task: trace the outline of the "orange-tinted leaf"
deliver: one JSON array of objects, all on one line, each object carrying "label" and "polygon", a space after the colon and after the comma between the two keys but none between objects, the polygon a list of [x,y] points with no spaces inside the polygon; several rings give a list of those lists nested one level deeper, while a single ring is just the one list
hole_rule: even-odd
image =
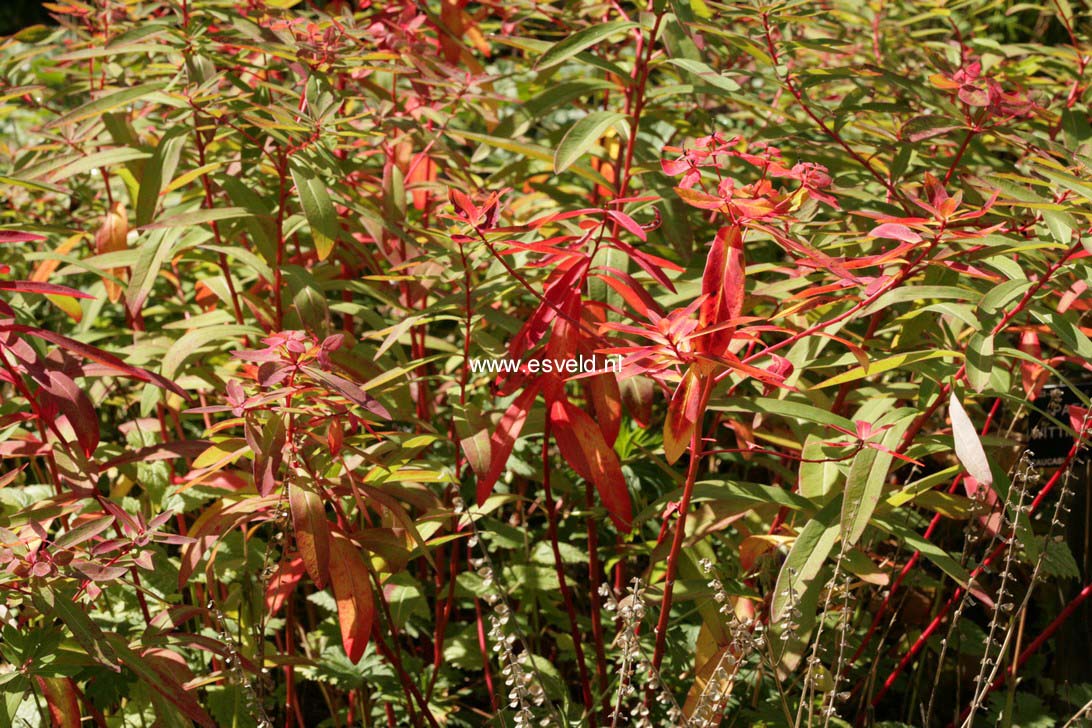
[{"label": "orange-tinted leaf", "polygon": [[652,416],[652,403],[655,387],[652,381],[645,377],[630,377],[620,381],[620,388],[623,402],[628,413],[640,427],[647,428],[651,422]]},{"label": "orange-tinted leaf", "polygon": [[605,507],[618,528],[626,533],[631,529],[632,507],[629,492],[616,453],[607,443],[599,426],[585,413],[566,399],[562,398],[555,401],[551,407],[550,418],[554,426],[552,430],[562,455],[578,474],[593,483]]},{"label": "orange-tinted leaf", "polygon": [[[741,230],[737,225],[721,227],[709,251],[702,282],[702,292],[706,297],[701,306],[699,321],[703,327],[712,327],[739,317],[742,311],[745,281],[745,266]],[[725,350],[733,335],[735,328],[729,327],[700,339],[703,350],[718,353]]]},{"label": "orange-tinted leaf", "polygon": [[315,492],[301,487],[294,482],[289,484],[289,502],[297,545],[308,574],[319,589],[324,588],[330,575],[330,528],[320,496]]},{"label": "orange-tinted leaf", "polygon": [[271,615],[276,615],[283,606],[285,602],[295,589],[305,571],[303,560],[299,558],[283,560],[272,575],[266,588],[265,598],[267,611]]},{"label": "orange-tinted leaf", "polygon": [[331,551],[330,578],[337,606],[344,650],[349,660],[355,664],[361,659],[370,637],[374,618],[374,602],[368,567],[359,549],[342,534],[335,532],[331,541]]},{"label": "orange-tinted leaf", "polygon": [[696,366],[691,366],[676,389],[670,402],[664,428],[664,444],[665,456],[669,464],[676,462],[686,450],[690,444],[696,424],[700,414],[701,402],[701,381]]},{"label": "orange-tinted leaf", "polygon": [[[106,253],[121,251],[127,249],[128,222],[125,206],[122,202],[115,202],[109,212],[105,215],[101,226],[95,235],[95,241],[96,253],[100,255]],[[121,297],[121,287],[116,283],[108,279],[104,282],[111,302],[116,302]],[[125,274],[125,269],[114,269],[110,271],[114,276],[120,277]]]},{"label": "orange-tinted leaf", "polygon": [[479,506],[489,497],[505,465],[526,420],[528,412],[538,394],[539,384],[533,383],[518,395],[503,415],[490,441],[490,467],[484,477],[479,478],[477,486],[477,502]]},{"label": "orange-tinted leaf", "polygon": [[78,699],[71,679],[58,677],[37,677],[36,679],[49,710],[51,721],[51,725],[55,728],[79,728],[81,724],[81,714]]},{"label": "orange-tinted leaf", "polygon": [[587,379],[590,395],[590,399],[595,411],[596,418],[607,444],[613,447],[620,430],[621,420],[621,395],[615,374],[605,373]]}]

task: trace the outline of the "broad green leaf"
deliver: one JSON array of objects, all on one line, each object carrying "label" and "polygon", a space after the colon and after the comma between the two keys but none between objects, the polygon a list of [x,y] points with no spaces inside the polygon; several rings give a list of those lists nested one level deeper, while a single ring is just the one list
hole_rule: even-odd
[{"label": "broad green leaf", "polygon": [[[855,457],[848,471],[841,515],[842,538],[850,545],[856,544],[868,525],[882,494],[883,487],[894,458],[889,452],[866,446]],[[909,425],[909,421],[904,419],[898,424],[885,431],[880,445],[891,450],[897,447],[905,431]]]},{"label": "broad green leaf", "polygon": [[19,177],[36,179],[47,176],[57,180],[66,180],[94,169],[116,165],[147,158],[151,156],[150,152],[124,147],[104,150],[86,155],[67,156],[59,160],[52,160],[41,165],[37,165],[32,169],[19,171]]},{"label": "broad green leaf", "polygon": [[1010,280],[992,288],[983,296],[978,305],[980,310],[992,314],[1008,305],[1024,294],[1033,283],[1029,280]]},{"label": "broad green leaf", "polygon": [[149,235],[139,249],[139,253],[136,263],[133,267],[125,297],[127,307],[133,315],[140,311],[152,288],[164,263],[169,259],[174,246],[182,235],[181,227],[167,230],[158,230]]},{"label": "broad green leaf", "polygon": [[569,167],[589,150],[610,127],[624,121],[627,117],[623,114],[611,111],[594,111],[580,119],[571,126],[561,141],[554,155],[554,173],[560,173]]},{"label": "broad green leaf", "polygon": [[716,71],[700,61],[684,58],[672,58],[668,62],[686,71],[699,81],[706,83],[727,92],[734,92],[740,90],[740,85],[732,79],[721,75]]},{"label": "broad green leaf", "polygon": [[726,404],[712,405],[709,409],[725,411],[740,411],[762,413],[826,425],[835,425],[852,431],[855,425],[850,420],[827,409],[820,408],[808,403],[787,399],[778,399],[765,397],[747,398],[734,398],[726,400]]},{"label": "broad green leaf", "polygon": [[793,604],[802,599],[804,592],[809,589],[838,539],[839,533],[839,517],[843,499],[836,497],[811,519],[806,524],[797,536],[779,573],[771,604],[771,622],[781,622]]},{"label": "broad green leaf", "polygon": [[103,632],[81,607],[75,598],[74,592],[69,591],[55,593],[50,586],[34,591],[34,603],[42,613],[54,615],[60,618],[72,633],[76,640],[86,651],[89,656],[93,658],[102,666],[115,672],[120,672],[117,656],[105,638]]},{"label": "broad green leaf", "polygon": [[[824,438],[813,434],[807,436],[801,455],[803,459],[800,464],[797,489],[800,495],[808,499],[819,500],[825,499],[834,489],[840,474],[840,465],[823,445]],[[838,451],[845,452],[844,448],[839,448]]]},{"label": "broad green leaf", "polygon": [[173,178],[189,130],[182,127],[175,127],[168,130],[160,140],[152,157],[143,167],[143,178],[139,180],[140,185],[135,213],[137,227],[152,222],[158,203],[159,197],[165,181]]},{"label": "broad green leaf", "polygon": [[[553,165],[553,153],[548,148],[523,142],[464,131],[458,131],[450,133],[478,142],[494,148],[501,149],[532,159]],[[584,165],[572,164],[572,172],[596,184],[608,186],[609,182],[599,173]]]},{"label": "broad green leaf", "polygon": [[1080,357],[1085,360],[1092,360],[1092,341],[1081,331],[1080,327],[1063,314],[1036,309],[1032,309],[1031,312],[1033,316],[1050,327],[1054,333]]},{"label": "broad green leaf", "polygon": [[300,164],[292,164],[292,175],[303,211],[311,230],[314,243],[320,260],[325,260],[330,254],[337,240],[340,228],[335,210],[325,183],[310,168]]},{"label": "broad green leaf", "polygon": [[909,352],[896,355],[871,363],[867,369],[859,366],[814,385],[811,389],[819,389],[841,384],[888,371],[934,358],[949,357],[962,358],[962,352],[948,350],[934,350],[930,351]]},{"label": "broad green leaf", "polygon": [[542,56],[536,65],[536,70],[543,71],[563,62],[590,47],[612,35],[638,27],[637,23],[626,21],[614,21],[603,24],[597,24],[576,33],[552,45]]},{"label": "broad green leaf", "polygon": [[971,337],[968,343],[966,353],[966,371],[967,381],[976,392],[981,392],[988,386],[993,367],[994,339],[993,335],[985,335],[979,332]]}]

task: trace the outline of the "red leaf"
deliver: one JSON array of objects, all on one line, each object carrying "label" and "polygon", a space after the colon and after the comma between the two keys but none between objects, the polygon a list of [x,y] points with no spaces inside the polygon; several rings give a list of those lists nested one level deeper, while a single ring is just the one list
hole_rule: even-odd
[{"label": "red leaf", "polygon": [[884,223],[872,229],[868,237],[891,239],[909,243],[916,243],[922,241],[922,237],[905,225],[897,223]]},{"label": "red leaf", "polygon": [[534,382],[521,392],[506,410],[490,440],[490,467],[484,477],[479,478],[477,486],[477,502],[479,506],[489,497],[505,465],[525,422],[529,410],[538,394],[539,384]]},{"label": "red leaf", "polygon": [[305,567],[302,558],[284,559],[271,577],[266,589],[265,599],[268,612],[271,616],[277,614],[283,606],[288,597],[292,594],[305,571]]},{"label": "red leaf", "polygon": [[649,313],[651,311],[662,316],[662,309],[641,285],[627,273],[611,267],[600,267],[601,273],[592,274],[596,277],[601,279],[617,292],[642,318],[650,318]]},{"label": "red leaf", "polygon": [[[735,225],[722,227],[718,232],[709,252],[702,281],[702,292],[706,297],[702,304],[699,319],[702,326],[708,328],[738,318],[742,312],[745,283],[745,265],[741,229]],[[734,333],[734,327],[728,327],[699,340],[703,351],[717,353],[725,351]]]},{"label": "red leaf", "polygon": [[58,295],[76,298],[94,300],[93,296],[66,286],[54,284],[23,280],[12,280],[8,281],[0,281],[0,290],[8,290],[20,293],[35,293],[49,295]]},{"label": "red leaf", "polygon": [[48,707],[51,719],[51,725],[57,728],[79,728],[81,724],[81,713],[78,699],[71,678],[51,677],[45,678],[36,676],[36,680]]},{"label": "red leaf", "polygon": [[355,664],[359,662],[369,640],[374,618],[374,602],[368,567],[358,548],[342,534],[334,532],[331,545],[330,579],[338,609],[339,622],[344,649],[349,660]]},{"label": "red leaf", "polygon": [[701,410],[701,379],[696,367],[691,365],[676,389],[669,405],[664,430],[664,444],[665,456],[669,464],[676,462],[689,446]]},{"label": "red leaf", "polygon": [[41,235],[10,230],[0,230],[0,244],[7,243],[25,242],[45,240],[47,238]]},{"label": "red leaf", "polygon": [[176,393],[188,400],[190,396],[176,384],[157,374],[127,364],[117,357],[98,348],[45,329],[18,324],[0,325],[0,331],[8,330],[31,335],[49,342],[141,381],[154,384],[159,387]]},{"label": "red leaf", "polygon": [[321,498],[317,493],[300,487],[294,483],[289,483],[288,494],[296,542],[308,574],[319,589],[324,588],[330,575],[330,529]]},{"label": "red leaf", "polygon": [[54,370],[48,372],[49,383],[42,390],[67,419],[86,457],[90,458],[97,447],[100,437],[99,422],[95,408],[87,394],[69,377],[61,371]]},{"label": "red leaf", "polygon": [[590,399],[595,411],[596,418],[607,444],[612,448],[620,431],[621,419],[621,395],[615,374],[606,373],[587,378]]},{"label": "red leaf", "polygon": [[613,521],[622,532],[630,532],[632,518],[632,506],[629,492],[616,453],[607,443],[599,426],[585,413],[566,399],[559,399],[551,405],[550,416],[554,435],[562,455],[578,474],[593,484]]},{"label": "red leaf", "polygon": [[647,240],[647,235],[644,229],[634,220],[623,212],[615,210],[609,210],[606,214],[617,222],[628,231],[643,241]]}]

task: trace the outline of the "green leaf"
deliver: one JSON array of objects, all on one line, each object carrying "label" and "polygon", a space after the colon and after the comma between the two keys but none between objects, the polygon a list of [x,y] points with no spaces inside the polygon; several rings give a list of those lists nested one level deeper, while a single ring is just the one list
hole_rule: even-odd
[{"label": "green leaf", "polygon": [[924,538],[911,528],[877,517],[872,520],[873,525],[903,541],[911,548],[919,552],[943,571],[954,579],[962,586],[966,587],[971,575],[950,555],[942,549]]},{"label": "green leaf", "polygon": [[699,81],[728,92],[734,92],[740,90],[740,85],[732,79],[721,75],[703,62],[685,58],[672,58],[668,62],[686,71]]},{"label": "green leaf", "polygon": [[163,82],[155,82],[129,88],[122,89],[95,99],[47,123],[46,128],[53,128],[66,124],[77,122],[95,116],[100,116],[108,111],[133,102],[165,87],[167,84]]},{"label": "green leaf", "polygon": [[[842,538],[851,546],[857,542],[867,527],[878,503],[892,462],[894,458],[890,453],[866,446],[855,457],[847,475],[846,490],[841,515]],[[905,419],[898,424],[887,430],[884,434],[881,444],[888,449],[896,448],[910,422]]]},{"label": "green leaf", "polygon": [[151,223],[156,210],[160,194],[166,181],[172,179],[185,143],[188,129],[181,127],[174,127],[164,133],[151,159],[145,164],[139,190],[135,214],[137,227]]},{"label": "green leaf", "polygon": [[126,147],[109,149],[85,155],[68,156],[36,166],[32,169],[24,170],[19,172],[19,177],[24,178],[38,179],[50,175],[53,179],[66,180],[94,169],[116,165],[151,157],[151,153]]},{"label": "green leaf", "polygon": [[983,296],[978,305],[980,310],[992,314],[1004,307],[1024,294],[1033,283],[1026,280],[1010,280],[993,287]]},{"label": "green leaf", "polygon": [[[803,460],[800,464],[798,479],[798,492],[802,497],[818,500],[824,499],[833,491],[838,479],[840,471],[840,465],[823,446],[823,438],[811,433],[806,439],[801,454]],[[839,453],[844,452],[843,448],[838,448]],[[853,429],[851,423],[849,429]]]},{"label": "green leaf", "polygon": [[298,196],[306,218],[310,226],[314,243],[320,260],[325,260],[330,254],[337,240],[340,228],[335,210],[326,186],[313,170],[300,164],[292,164],[292,176],[296,186]]},{"label": "green leaf", "polygon": [[881,373],[930,359],[945,357],[962,357],[962,353],[950,350],[930,350],[897,354],[875,362],[870,363],[867,369],[859,366],[812,386],[811,389],[819,389],[857,380],[863,377]]},{"label": "green leaf", "polygon": [[981,392],[988,386],[993,367],[994,337],[978,332],[971,337],[968,343],[966,353],[966,368],[967,381],[976,392]]},{"label": "green leaf", "polygon": [[141,230],[154,230],[178,227],[189,227],[206,224],[211,222],[250,216],[251,212],[241,207],[226,207],[211,209],[200,209],[182,213],[168,217],[142,227]]},{"label": "green leaf", "polygon": [[167,230],[158,230],[149,235],[140,247],[136,263],[133,267],[125,298],[127,307],[133,315],[140,311],[152,288],[164,263],[168,260],[175,245],[182,234],[180,227]]},{"label": "green leaf", "polygon": [[782,622],[794,601],[799,601],[821,569],[838,538],[839,532],[839,517],[843,500],[837,496],[809,521],[800,532],[793,544],[779,574],[771,603],[771,622]]},{"label": "green leaf", "polygon": [[554,155],[554,172],[559,173],[565,170],[587,152],[611,126],[623,121],[627,118],[624,114],[611,111],[593,111],[573,124],[562,139]]},{"label": "green leaf", "polygon": [[262,331],[254,327],[234,324],[225,324],[209,327],[190,330],[176,341],[168,350],[164,356],[161,367],[161,375],[166,379],[172,381],[184,362],[201,348],[215,342],[223,342],[235,340],[245,335],[260,336]]},{"label": "green leaf", "polygon": [[[518,154],[524,157],[552,164],[554,155],[550,150],[544,147],[523,142],[460,130],[451,133],[488,146]],[[574,173],[596,184],[607,186],[609,182],[599,173],[584,165],[574,165],[572,168]]]},{"label": "green leaf", "polygon": [[44,588],[34,592],[34,602],[39,611],[57,616],[69,628],[78,643],[101,665],[116,672],[120,671],[117,657],[106,640],[102,631],[83,610],[75,599],[75,592],[64,592],[56,595],[52,588]]},{"label": "green leaf", "polygon": [[597,24],[576,33],[552,45],[541,57],[535,67],[540,72],[559,64],[612,35],[638,27],[637,23],[626,21],[613,21],[605,24]]}]

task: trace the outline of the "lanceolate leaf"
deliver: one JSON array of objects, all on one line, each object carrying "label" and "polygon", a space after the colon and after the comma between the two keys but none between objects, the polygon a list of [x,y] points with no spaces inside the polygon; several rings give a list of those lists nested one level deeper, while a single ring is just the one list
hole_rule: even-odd
[{"label": "lanceolate leaf", "polygon": [[374,602],[370,579],[369,568],[360,551],[349,539],[340,533],[334,531],[331,542],[330,578],[338,610],[338,615],[343,647],[349,660],[355,664],[360,661],[370,637],[374,618]]},{"label": "lanceolate leaf", "polygon": [[86,457],[91,457],[98,445],[100,437],[99,420],[95,408],[88,395],[67,375],[60,371],[55,370],[47,373],[48,383],[42,389],[56,405],[60,412],[66,416]]},{"label": "lanceolate leaf", "polygon": [[677,387],[670,403],[664,425],[664,444],[665,458],[670,465],[676,462],[689,446],[697,423],[701,413],[701,393],[702,387],[701,378],[696,366],[690,367]]},{"label": "lanceolate leaf", "polygon": [[[742,311],[745,281],[745,265],[741,229],[735,225],[721,227],[717,233],[708,255],[702,281],[702,294],[706,297],[701,306],[700,320],[702,327],[713,327],[739,317]],[[733,328],[725,328],[699,339],[704,350],[716,354],[723,353],[734,334]]]},{"label": "lanceolate leaf", "polygon": [[956,456],[969,475],[975,478],[978,482],[987,487],[992,485],[993,479],[987,458],[975,427],[967,414],[954,390],[950,395],[949,409],[952,425]]},{"label": "lanceolate leaf", "polygon": [[[841,517],[842,537],[851,545],[856,543],[863,533],[879,501],[887,475],[894,457],[888,452],[865,446],[855,456],[847,474]],[[896,447],[905,428],[905,423],[901,428],[897,427],[887,430],[881,444],[888,448]]]},{"label": "lanceolate leaf", "polygon": [[550,412],[553,433],[562,455],[578,474],[593,483],[603,503],[616,526],[624,532],[630,531],[632,520],[632,506],[630,497],[617,455],[607,443],[599,426],[585,413],[566,399],[560,398],[552,404]]},{"label": "lanceolate leaf", "polygon": [[805,591],[813,586],[813,581],[829,555],[838,538],[839,530],[839,514],[841,510],[841,498],[835,497],[815,517],[807,522],[796,538],[779,573],[771,604],[771,622],[780,622],[793,605],[801,600]]},{"label": "lanceolate leaf", "polygon": [[74,353],[97,362],[139,380],[152,383],[188,398],[185,391],[172,382],[163,377],[139,368],[128,365],[115,356],[95,347],[54,332],[18,324],[0,325],[0,331],[5,329],[34,336],[64,348]]},{"label": "lanceolate leaf", "polygon": [[562,139],[554,155],[554,172],[559,173],[565,170],[587,152],[611,126],[623,121],[626,117],[621,113],[609,111],[593,111],[573,124]]},{"label": "lanceolate leaf", "polygon": [[337,215],[325,183],[308,167],[298,164],[292,164],[292,175],[304,214],[310,226],[314,243],[320,260],[326,259],[330,254],[338,238],[339,226]]},{"label": "lanceolate leaf", "polygon": [[488,472],[479,476],[476,492],[478,505],[482,506],[491,493],[505,465],[526,420],[527,415],[538,393],[539,384],[533,383],[521,392],[506,410],[490,440],[490,466]]},{"label": "lanceolate leaf", "polygon": [[291,482],[288,489],[289,502],[296,542],[308,574],[319,589],[324,588],[330,575],[330,529],[321,498],[317,493],[296,483]]},{"label": "lanceolate leaf", "polygon": [[597,24],[573,34],[550,47],[541,57],[536,67],[540,71],[545,70],[566,60],[608,37],[613,34],[628,30],[638,26],[635,22],[623,21],[613,21],[602,24]]}]

